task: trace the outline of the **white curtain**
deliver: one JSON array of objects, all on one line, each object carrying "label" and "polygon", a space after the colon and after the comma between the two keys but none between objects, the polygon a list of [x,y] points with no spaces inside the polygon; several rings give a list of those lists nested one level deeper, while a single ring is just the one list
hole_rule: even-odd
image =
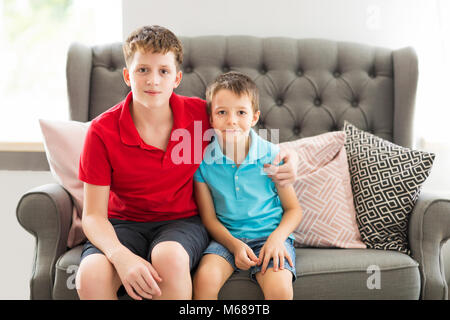
[{"label": "white curtain", "polygon": [[450,198],[450,75],[450,0],[435,0],[433,1],[416,1],[417,32],[414,36],[413,45],[416,49],[419,57],[419,81],[416,101],[415,132],[415,148],[436,153],[436,159],[430,176],[424,185],[424,190],[438,193]]}]

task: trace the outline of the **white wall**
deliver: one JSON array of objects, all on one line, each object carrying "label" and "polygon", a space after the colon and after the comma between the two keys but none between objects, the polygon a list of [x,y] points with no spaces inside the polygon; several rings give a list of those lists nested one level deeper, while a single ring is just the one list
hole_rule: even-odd
[{"label": "white wall", "polygon": [[2,216],[0,226],[0,243],[1,253],[0,276],[0,300],[5,299],[29,299],[29,280],[31,275],[34,252],[35,241],[34,237],[23,229],[17,221],[16,214],[16,207],[22,194],[34,187],[48,183],[54,183],[53,178],[49,172],[15,171],[0,171],[0,194],[1,212]]},{"label": "white wall", "polygon": [[[394,48],[411,45],[418,36],[416,31],[422,28],[421,22],[426,16],[428,11],[434,9],[433,1],[415,0],[321,0],[234,0],[220,1],[202,0],[180,1],[157,1],[123,0],[123,31],[124,37],[137,27],[150,24],[160,24],[170,29],[178,35],[191,36],[214,34],[242,34],[258,36],[282,36],[302,38],[311,38],[315,37],[346,41],[354,41]],[[429,6],[423,6],[427,2]]]}]

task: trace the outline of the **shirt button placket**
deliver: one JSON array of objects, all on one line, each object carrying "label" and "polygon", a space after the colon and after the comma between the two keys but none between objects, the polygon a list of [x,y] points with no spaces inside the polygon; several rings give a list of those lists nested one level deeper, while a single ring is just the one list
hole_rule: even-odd
[{"label": "shirt button placket", "polygon": [[[234,181],[235,189],[236,199],[239,199],[240,197],[240,190],[239,183],[238,179],[239,177],[237,173],[238,169],[236,169],[234,175]],[[234,164],[233,167],[235,167]]]}]

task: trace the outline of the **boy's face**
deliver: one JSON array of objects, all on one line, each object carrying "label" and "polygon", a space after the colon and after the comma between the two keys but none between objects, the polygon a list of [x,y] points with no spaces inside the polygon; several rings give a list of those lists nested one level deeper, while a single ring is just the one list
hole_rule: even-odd
[{"label": "boy's face", "polygon": [[211,106],[211,116],[210,118],[211,124],[220,138],[221,137],[223,142],[235,142],[242,141],[248,137],[250,130],[258,121],[260,112],[253,112],[252,103],[250,97],[246,94],[239,96],[235,94],[231,91],[226,89],[221,89],[212,97]]},{"label": "boy's face", "polygon": [[130,86],[133,93],[133,102],[147,108],[160,108],[168,106],[170,97],[173,91],[180,83],[182,76],[182,71],[177,71],[174,53],[170,51],[165,54],[160,53],[144,52],[138,49],[134,55],[131,63],[129,69],[125,68],[123,70],[124,79],[127,85]]}]

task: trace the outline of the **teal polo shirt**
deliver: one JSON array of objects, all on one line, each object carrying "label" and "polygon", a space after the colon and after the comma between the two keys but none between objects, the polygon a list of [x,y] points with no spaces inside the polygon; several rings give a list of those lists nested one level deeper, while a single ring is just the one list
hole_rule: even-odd
[{"label": "teal polo shirt", "polygon": [[278,226],[282,217],[283,209],[274,183],[263,170],[264,163],[271,163],[279,152],[279,147],[263,139],[251,128],[250,132],[251,144],[247,156],[242,164],[238,168],[234,161],[224,155],[215,134],[213,140],[205,150],[203,161],[194,175],[194,180],[208,184],[214,203],[216,214],[219,220],[230,232],[235,238],[247,238],[251,239],[269,236]]}]

